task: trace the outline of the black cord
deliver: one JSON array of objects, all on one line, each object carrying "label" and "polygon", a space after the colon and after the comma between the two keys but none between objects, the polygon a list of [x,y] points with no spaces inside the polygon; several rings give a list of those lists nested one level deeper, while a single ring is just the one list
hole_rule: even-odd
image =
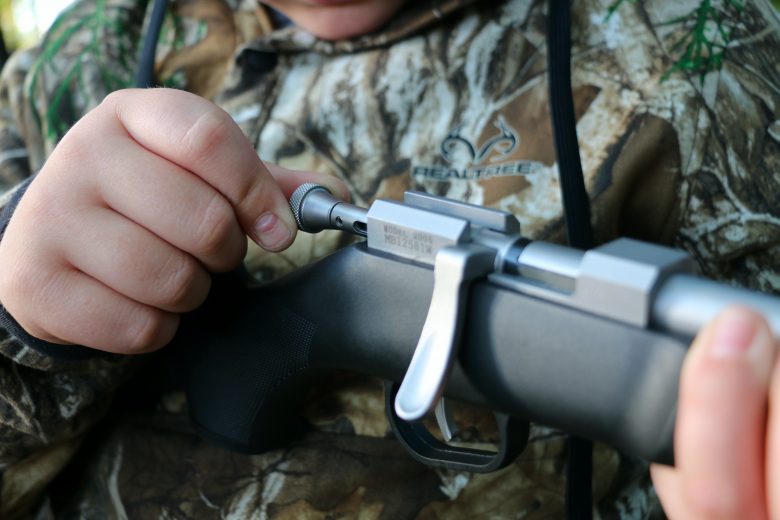
[{"label": "black cord", "polygon": [[136,78],[136,86],[140,88],[145,88],[154,86],[154,70],[156,49],[165,15],[167,10],[168,0],[154,0],[153,8],[146,34],[144,38],[144,42],[139,61]]},{"label": "black cord", "polygon": [[569,4],[567,0],[550,0],[549,5],[547,38],[548,46],[548,72],[550,105],[556,157],[558,163],[564,209],[564,214],[569,244],[573,247],[584,249],[592,247],[593,242],[590,218],[590,200],[585,188],[576,131],[576,123],[571,85],[570,65],[571,61],[571,25]]},{"label": "black cord", "polygon": [[[564,210],[564,216],[569,244],[580,249],[591,248],[593,242],[590,218],[590,200],[585,187],[576,132],[576,122],[571,85],[571,24],[570,5],[568,0],[548,0],[547,46],[549,93],[551,116]],[[592,442],[572,436],[567,441],[566,513],[569,520],[592,520]]]}]

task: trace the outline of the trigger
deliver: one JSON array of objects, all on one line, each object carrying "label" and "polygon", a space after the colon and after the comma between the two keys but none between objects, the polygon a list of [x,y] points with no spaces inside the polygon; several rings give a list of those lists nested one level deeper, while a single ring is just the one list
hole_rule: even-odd
[{"label": "trigger", "polygon": [[458,428],[456,424],[452,419],[452,414],[450,406],[444,397],[441,397],[435,407],[435,416],[439,428],[445,441],[449,443],[458,432]]},{"label": "trigger", "polygon": [[[453,470],[486,473],[498,470],[512,463],[526,446],[529,433],[529,423],[502,413],[495,413],[500,442],[497,452],[450,445],[438,439],[429,432],[421,420],[410,422],[402,419],[396,414],[394,402],[398,391],[398,383],[385,382],[385,405],[388,421],[393,433],[414,459],[429,466]],[[436,408],[445,408],[446,404],[439,402]]]}]

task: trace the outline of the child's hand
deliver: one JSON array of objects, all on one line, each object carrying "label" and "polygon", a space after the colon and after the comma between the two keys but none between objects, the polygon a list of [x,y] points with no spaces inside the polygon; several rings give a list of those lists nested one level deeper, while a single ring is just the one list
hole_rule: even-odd
[{"label": "child's hand", "polygon": [[[112,352],[135,353],[161,348],[173,338],[179,322],[179,314],[193,309],[203,302],[211,284],[207,271],[220,272],[236,268],[246,253],[246,233],[267,250],[278,251],[290,245],[297,231],[284,195],[303,182],[314,180],[314,175],[265,167],[239,128],[225,112],[201,98],[174,89],[128,90],[112,94],[71,129],[54,151],[18,205],[0,245],[0,301],[23,328],[34,336],[50,342],[80,344]],[[337,181],[334,193],[345,192]]]},{"label": "child's hand", "polygon": [[666,513],[672,519],[780,519],[780,366],[777,362],[777,344],[765,320],[748,309],[733,308],[724,312],[699,334],[683,364],[675,436],[675,468],[655,465],[651,469],[655,486]]}]

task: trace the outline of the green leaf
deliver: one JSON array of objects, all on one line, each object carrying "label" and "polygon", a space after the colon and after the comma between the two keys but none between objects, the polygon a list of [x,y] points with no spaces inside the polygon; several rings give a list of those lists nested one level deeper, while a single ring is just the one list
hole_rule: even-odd
[{"label": "green leaf", "polygon": [[[670,77],[672,73],[677,71],[698,74],[702,84],[707,73],[718,70],[722,67],[724,58],[732,33],[735,23],[744,8],[744,3],[739,0],[727,0],[725,10],[714,6],[710,0],[701,0],[698,6],[685,15],[660,23],[659,26],[679,25],[686,28],[687,33],[671,45],[670,51],[674,54],[679,54],[675,63],[661,77],[660,82],[664,81]],[[712,25],[716,26],[714,31],[708,30]]]}]

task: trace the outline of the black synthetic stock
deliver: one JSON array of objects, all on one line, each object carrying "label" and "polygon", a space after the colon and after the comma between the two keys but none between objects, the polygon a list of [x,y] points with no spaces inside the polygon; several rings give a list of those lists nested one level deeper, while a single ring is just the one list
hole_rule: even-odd
[{"label": "black synthetic stock", "polygon": [[[187,349],[188,395],[193,420],[206,436],[240,451],[258,452],[289,442],[293,430],[301,426],[297,416],[299,399],[312,387],[310,382],[321,370],[335,368],[356,371],[400,382],[409,363],[425,319],[432,292],[432,269],[369,252],[363,243],[343,249],[269,286],[229,297],[230,303],[217,303],[220,323],[196,332],[197,340]],[[657,462],[671,462],[679,370],[688,345],[670,336],[621,324],[523,295],[481,280],[472,286],[466,317],[463,343],[445,395],[511,414],[609,444],[628,453]]]}]

